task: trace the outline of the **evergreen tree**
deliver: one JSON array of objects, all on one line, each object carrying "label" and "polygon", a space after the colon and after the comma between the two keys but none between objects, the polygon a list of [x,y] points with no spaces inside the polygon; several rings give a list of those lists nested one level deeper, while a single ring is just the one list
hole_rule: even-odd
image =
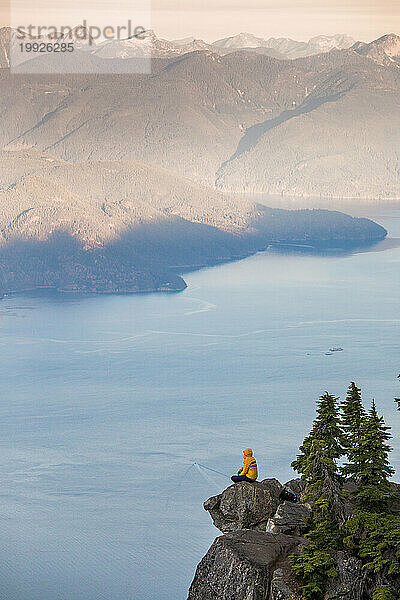
[{"label": "evergreen tree", "polygon": [[317,406],[317,415],[310,433],[305,439],[300,449],[300,453],[292,464],[293,469],[302,475],[303,479],[310,480],[313,474],[316,457],[331,467],[334,472],[336,472],[336,460],[340,458],[343,454],[343,445],[344,439],[340,424],[340,420],[338,414],[338,399],[327,392],[319,399]]},{"label": "evergreen tree", "polygon": [[346,398],[341,405],[342,417],[341,422],[344,438],[343,442],[348,461],[341,470],[344,476],[357,477],[359,469],[358,458],[358,451],[360,444],[360,439],[361,433],[366,417],[366,412],[362,404],[361,391],[354,382],[351,382]]},{"label": "evergreen tree", "polygon": [[359,434],[366,416],[366,412],[362,404],[361,389],[357,387],[355,383],[352,381],[349,387],[346,398],[341,404],[342,416],[341,422],[343,430],[345,434],[345,438],[346,445],[351,445],[352,441],[351,439],[354,433]]},{"label": "evergreen tree", "polygon": [[390,447],[387,443],[391,436],[383,418],[379,416],[374,401],[370,410],[361,428],[359,449],[355,454],[355,461],[353,465],[358,467],[356,475],[358,482],[355,498],[357,509],[354,515],[346,524],[344,529],[347,534],[343,541],[354,553],[355,549],[358,555],[364,562],[363,568],[375,574],[379,583],[373,596],[373,600],[395,600],[391,584],[398,579],[400,572],[400,517],[391,510],[390,500],[396,501],[396,494],[388,479],[394,472],[389,462]]},{"label": "evergreen tree", "polygon": [[338,399],[326,392],[319,400],[317,408],[317,415],[310,433],[305,439],[300,449],[301,453],[291,465],[297,470],[307,482],[305,494],[312,507],[312,519],[310,523],[311,531],[305,535],[310,544],[304,546],[300,554],[291,556],[291,564],[294,571],[303,581],[302,594],[303,600],[323,600],[328,578],[337,576],[332,552],[341,547],[341,536],[339,525],[344,519],[343,502],[341,496],[341,487],[337,472],[337,461],[343,454],[342,443],[343,439],[338,412]]},{"label": "evergreen tree", "polygon": [[[305,496],[313,508],[309,523],[310,529],[305,536],[309,541],[299,552],[290,557],[292,569],[302,582],[302,600],[324,600],[328,580],[337,576],[335,553],[345,548],[361,559],[369,580],[375,588],[373,600],[395,600],[396,583],[400,576],[400,517],[393,509],[396,496],[389,480],[394,471],[389,462],[390,447],[388,441],[391,436],[383,418],[378,415],[374,401],[368,414],[364,411],[359,388],[352,382],[346,399],[342,404],[342,419],[338,418],[337,399],[327,393],[319,399],[317,413],[311,432],[305,439],[296,460],[292,464],[306,482]],[[350,518],[343,490],[343,479],[337,476],[337,461],[345,452],[349,462],[344,473],[356,478],[357,486],[353,499],[355,511]]]},{"label": "evergreen tree", "polygon": [[359,446],[354,452],[354,461],[353,465],[357,470],[356,474],[358,481],[356,496],[357,503],[364,508],[380,512],[386,509],[388,500],[394,495],[389,480],[394,473],[394,469],[390,466],[389,455],[391,448],[386,442],[392,437],[389,432],[390,428],[386,426],[383,417],[378,415],[374,400],[371,409],[361,429]]},{"label": "evergreen tree", "polygon": [[338,574],[335,561],[332,556],[333,552],[342,548],[340,531],[332,519],[326,514],[324,518],[320,518],[315,522],[314,527],[306,536],[308,543],[302,547],[300,554],[293,554],[290,558],[290,563],[293,570],[303,583],[301,590],[303,600],[324,600],[328,579],[336,577]]}]

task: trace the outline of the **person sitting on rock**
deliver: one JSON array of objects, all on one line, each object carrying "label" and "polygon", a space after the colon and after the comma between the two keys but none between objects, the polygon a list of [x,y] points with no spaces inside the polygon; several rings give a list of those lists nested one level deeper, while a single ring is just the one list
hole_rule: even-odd
[{"label": "person sitting on rock", "polygon": [[253,482],[257,480],[258,474],[256,459],[253,456],[253,450],[247,447],[244,451],[244,463],[243,467],[239,470],[237,475],[232,476],[231,479],[234,483],[245,481],[248,482]]}]

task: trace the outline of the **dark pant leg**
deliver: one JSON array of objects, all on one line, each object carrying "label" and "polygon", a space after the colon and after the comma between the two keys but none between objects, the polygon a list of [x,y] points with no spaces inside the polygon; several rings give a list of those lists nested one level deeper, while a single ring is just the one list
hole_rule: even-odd
[{"label": "dark pant leg", "polygon": [[242,475],[240,476],[232,476],[231,479],[234,483],[246,481],[251,483],[255,481],[256,480],[248,478],[246,475]]}]

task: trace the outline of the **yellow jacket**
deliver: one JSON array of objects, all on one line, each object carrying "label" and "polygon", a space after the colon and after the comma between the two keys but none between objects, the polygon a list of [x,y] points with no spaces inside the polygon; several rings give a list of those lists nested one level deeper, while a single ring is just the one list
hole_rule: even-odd
[{"label": "yellow jacket", "polygon": [[245,475],[251,479],[257,479],[258,475],[257,465],[256,460],[253,456],[252,449],[248,448],[244,450],[244,465],[238,475]]}]

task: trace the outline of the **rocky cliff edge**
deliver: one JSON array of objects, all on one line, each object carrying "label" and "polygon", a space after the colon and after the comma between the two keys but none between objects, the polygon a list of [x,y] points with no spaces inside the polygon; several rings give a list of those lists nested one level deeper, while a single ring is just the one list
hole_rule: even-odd
[{"label": "rocky cliff edge", "polygon": [[[260,482],[250,483],[243,482],[230,486],[220,494],[209,499],[203,505],[210,514],[214,524],[224,535],[217,538],[198,566],[189,593],[188,600],[301,600],[300,585],[290,568],[289,555],[299,551],[307,541],[303,536],[307,530],[311,509],[309,505],[301,502],[305,483],[298,479],[289,482],[284,486],[298,494],[300,501],[296,504],[278,500],[283,486],[275,479],[267,479]],[[362,600],[364,596],[364,576],[361,560],[346,553],[337,551],[334,557],[338,575],[328,583],[325,600]]]}]

